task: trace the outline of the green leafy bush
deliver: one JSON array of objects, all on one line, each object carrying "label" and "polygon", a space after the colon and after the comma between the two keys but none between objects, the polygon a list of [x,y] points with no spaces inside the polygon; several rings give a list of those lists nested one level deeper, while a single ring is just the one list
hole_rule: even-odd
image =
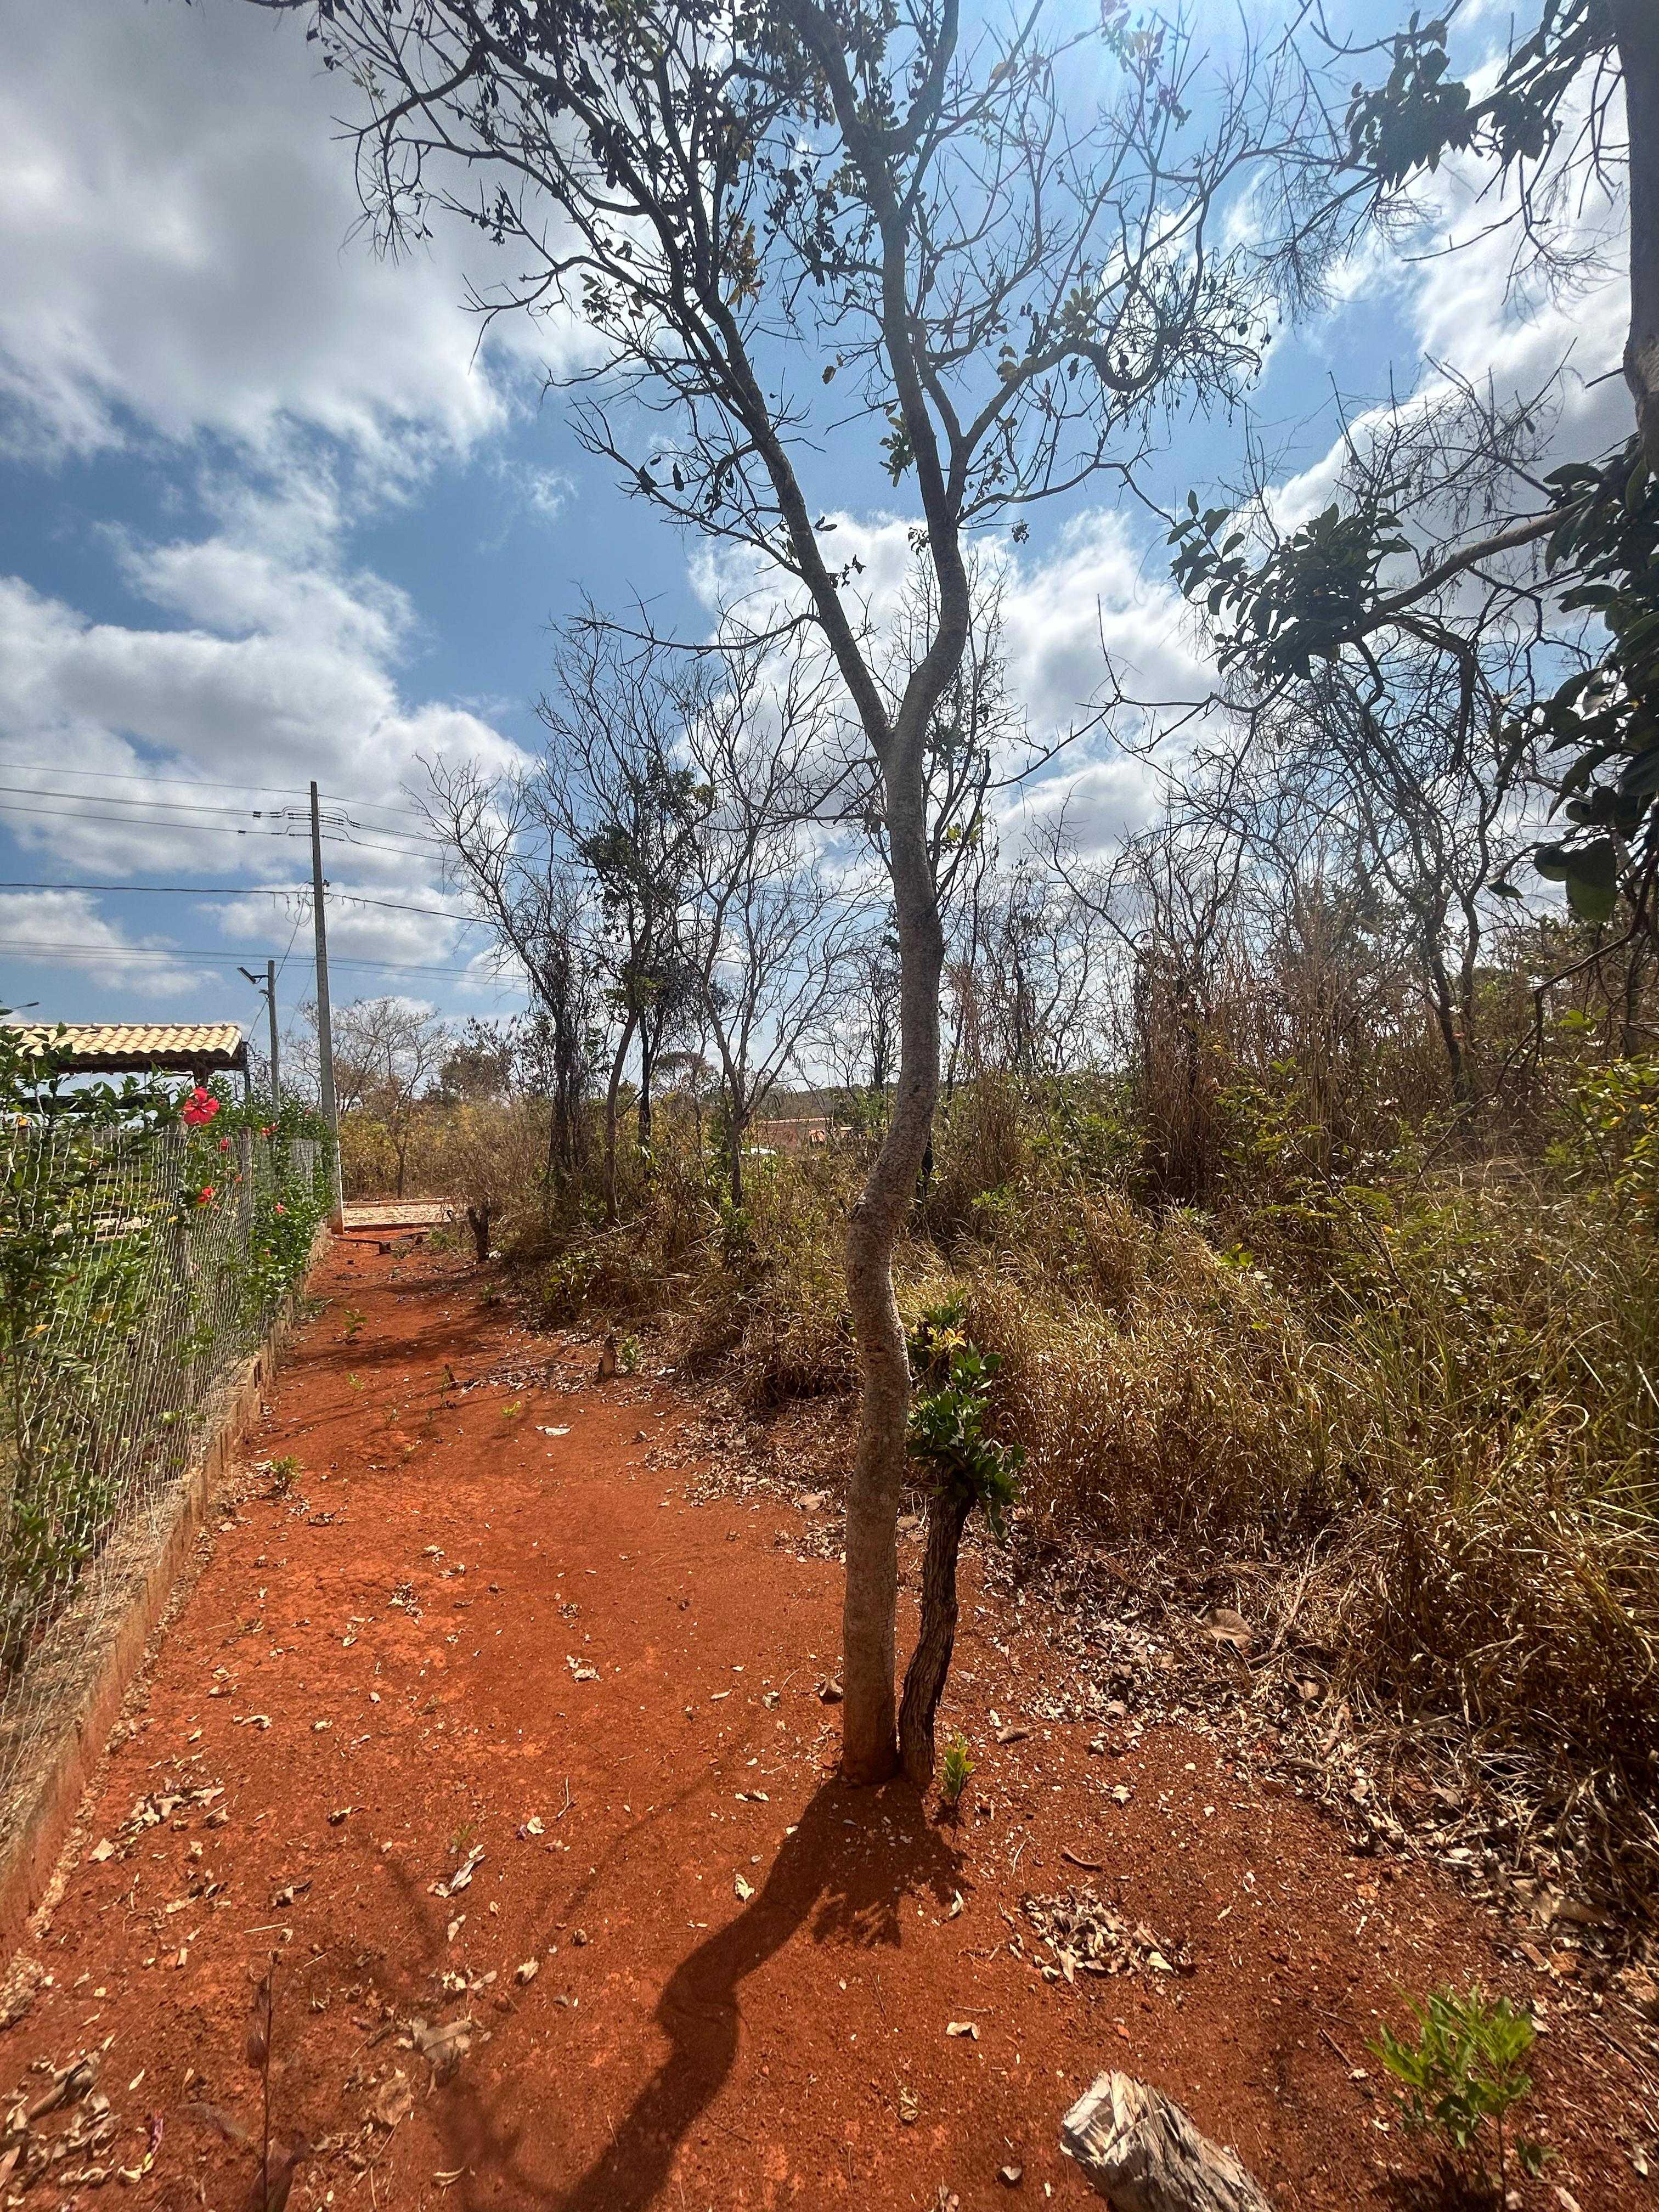
[{"label": "green leafy bush", "polygon": [[225,1366],[252,1346],[280,1298],[301,1274],[328,1198],[326,1172],[309,1173],[288,1139],[317,1135],[316,1118],[290,1102],[276,1116],[263,1101],[233,1101],[223,1089],[198,1091],[182,1100],[155,1084],[71,1084],[52,1036],[0,1024],[0,1654],[15,1666],[66,1601],[84,1565],[102,1548],[125,1508],[179,1472]]},{"label": "green leafy bush", "polygon": [[[1509,2115],[1532,2087],[1522,2063],[1536,2035],[1531,2016],[1511,2008],[1506,1997],[1492,2000],[1477,1984],[1460,1996],[1449,1989],[1431,1994],[1423,2004],[1410,2007],[1419,2032],[1413,2040],[1403,2040],[1384,2028],[1373,2047],[1391,2075],[1403,2086],[1402,2106],[1409,2125],[1438,2132],[1459,2154],[1476,2160],[1484,2172],[1488,2136],[1494,2140],[1497,2162],[1496,2194],[1500,2206],[1508,2196]],[[1516,2160],[1529,2175],[1540,2172],[1546,2154],[1539,2142],[1518,2136],[1513,2145]]]},{"label": "green leafy bush", "polygon": [[994,1534],[1000,1540],[1006,1532],[1006,1516],[1015,1502],[1024,1453],[1020,1443],[1002,1442],[986,1434],[991,1384],[1002,1363],[998,1354],[979,1352],[963,1334],[963,1309],[957,1300],[925,1311],[911,1340],[911,1360],[926,1375],[938,1378],[933,1387],[917,1392],[910,1410],[907,1447],[913,1456],[927,1462],[941,1486],[963,1491],[982,1509]]}]

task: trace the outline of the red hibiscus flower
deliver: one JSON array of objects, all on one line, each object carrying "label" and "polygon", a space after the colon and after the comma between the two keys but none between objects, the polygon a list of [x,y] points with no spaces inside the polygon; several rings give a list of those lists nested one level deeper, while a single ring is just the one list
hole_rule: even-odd
[{"label": "red hibiscus flower", "polygon": [[216,1195],[216,1186],[210,1183],[204,1185],[198,1194],[197,1202],[199,1206],[204,1206],[211,1202]]},{"label": "red hibiscus flower", "polygon": [[220,1110],[221,1102],[198,1084],[192,1091],[181,1109],[182,1120],[192,1127],[205,1126]]}]

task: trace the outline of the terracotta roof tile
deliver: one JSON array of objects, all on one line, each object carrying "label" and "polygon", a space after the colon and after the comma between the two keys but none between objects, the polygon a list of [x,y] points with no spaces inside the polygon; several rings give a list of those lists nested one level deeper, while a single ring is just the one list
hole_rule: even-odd
[{"label": "terracotta roof tile", "polygon": [[[235,1023],[192,1024],[65,1024],[57,1041],[71,1065],[124,1060],[140,1066],[171,1062],[182,1066],[217,1061],[222,1065],[240,1064],[243,1049],[242,1030]],[[20,1024],[35,1041],[44,1043],[53,1040],[52,1025]]]}]

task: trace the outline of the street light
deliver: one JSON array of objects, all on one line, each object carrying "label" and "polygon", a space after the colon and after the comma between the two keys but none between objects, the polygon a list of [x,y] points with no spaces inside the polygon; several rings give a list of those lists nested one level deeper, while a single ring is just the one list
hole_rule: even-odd
[{"label": "street light", "polygon": [[273,1109],[280,1109],[279,1039],[275,985],[275,961],[268,958],[264,978],[239,965],[239,971],[264,997],[266,1003],[269,1025],[270,1080]]}]

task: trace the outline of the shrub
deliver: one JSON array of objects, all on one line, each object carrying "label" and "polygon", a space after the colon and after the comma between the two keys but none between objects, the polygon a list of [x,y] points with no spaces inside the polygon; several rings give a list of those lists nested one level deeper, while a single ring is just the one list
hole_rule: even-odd
[{"label": "shrub", "polygon": [[[1529,2091],[1532,2081],[1522,2065],[1536,2034],[1530,2015],[1513,2010],[1504,1997],[1492,2002],[1477,1984],[1460,1996],[1449,1989],[1431,1995],[1425,2003],[1410,2007],[1419,2031],[1414,2040],[1403,2042],[1385,2027],[1372,2047],[1390,2074],[1403,2085],[1402,2104],[1408,2124],[1440,2132],[1458,2154],[1474,2158],[1503,2206],[1508,2197],[1508,2116]],[[1517,2137],[1514,2147],[1517,2160],[1527,2173],[1537,2173],[1546,2154],[1538,2142]],[[1497,2176],[1484,2172],[1487,2131],[1496,2139]]]},{"label": "shrub", "polygon": [[[1078,1079],[1022,1087],[1000,1076],[959,1087],[939,1128],[934,1174],[899,1250],[898,1287],[919,1383],[912,1446],[932,1468],[1019,1476],[1021,1527],[1038,1546],[1155,1546],[1197,1574],[1255,1563],[1264,1615],[1295,1605],[1297,1633],[1322,1647],[1336,1691],[1371,1718],[1439,1718],[1483,1745],[1602,1840],[1629,1884],[1650,1892],[1659,1875],[1649,1838],[1655,1778],[1646,1747],[1659,1737],[1659,1288],[1645,1190],[1659,1073],[1638,1063],[1571,1083],[1527,1159],[1450,1158],[1431,1115],[1385,1151],[1386,1100],[1355,1100],[1340,1144],[1286,1078],[1223,1084],[1204,1106],[1214,1211],[1151,1206],[1124,1085]],[[557,1220],[520,1201],[510,1209],[526,1279],[550,1318],[665,1328],[690,1370],[720,1378],[752,1412],[852,1393],[857,1370],[842,1278],[845,1220],[859,1186],[863,1139],[754,1162],[742,1215],[725,1204],[712,1157],[669,1104],[659,1109],[652,1163],[629,1162],[619,1224],[600,1226],[591,1193],[566,1194]]]}]

